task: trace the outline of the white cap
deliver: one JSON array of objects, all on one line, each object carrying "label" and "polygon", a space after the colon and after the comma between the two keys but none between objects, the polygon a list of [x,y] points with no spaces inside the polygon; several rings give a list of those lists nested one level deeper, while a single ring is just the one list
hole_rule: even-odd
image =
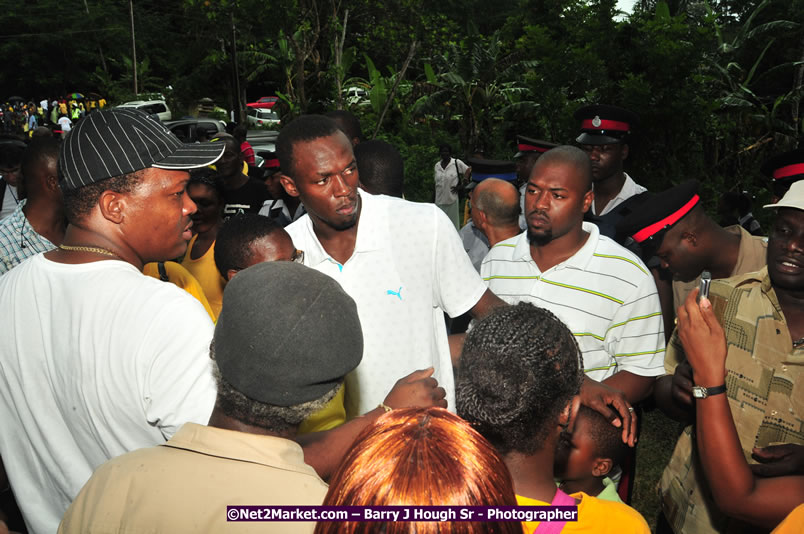
[{"label": "white cap", "polygon": [[790,188],[780,201],[774,204],[763,205],[764,208],[792,208],[802,210],[804,210],[804,180],[800,180],[793,183]]}]

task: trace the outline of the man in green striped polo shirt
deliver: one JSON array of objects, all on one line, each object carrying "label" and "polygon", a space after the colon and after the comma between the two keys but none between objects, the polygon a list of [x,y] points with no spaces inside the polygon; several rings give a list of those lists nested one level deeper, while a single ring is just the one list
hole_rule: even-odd
[{"label": "man in green striped polo shirt", "polygon": [[[663,374],[664,332],[658,295],[652,276],[639,258],[599,232],[594,224],[583,222],[584,213],[588,211],[594,198],[590,162],[585,153],[576,147],[562,145],[543,154],[533,167],[525,192],[526,231],[493,247],[482,263],[481,274],[493,292],[508,303],[527,301],[550,310],[571,329],[582,351],[586,376],[582,396],[586,395],[588,404],[615,420],[615,414],[589,399],[593,396],[599,398],[602,392],[620,391],[629,403],[636,403],[650,394],[656,377]],[[619,408],[614,396],[604,396],[604,400]]]}]

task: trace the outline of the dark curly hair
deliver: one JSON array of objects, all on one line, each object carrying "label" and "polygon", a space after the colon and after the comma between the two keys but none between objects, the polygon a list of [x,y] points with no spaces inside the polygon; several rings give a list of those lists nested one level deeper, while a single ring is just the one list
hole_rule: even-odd
[{"label": "dark curly hair", "polygon": [[104,191],[112,191],[117,193],[126,194],[133,192],[143,180],[146,169],[142,169],[131,173],[102,180],[75,189],[64,187],[65,183],[60,180],[60,186],[62,190],[64,212],[68,222],[74,225],[80,225],[81,221],[90,213],[98,203],[101,195]]},{"label": "dark curly hair", "polygon": [[192,185],[205,185],[215,192],[220,202],[223,203],[225,196],[225,188],[222,180],[218,178],[217,171],[209,168],[210,167],[204,167],[202,168],[190,170],[190,178],[187,185],[188,187]]},{"label": "dark curly hair", "polygon": [[628,448],[622,439],[622,432],[621,428],[613,426],[610,421],[600,413],[586,406],[580,406],[576,421],[581,418],[588,420],[587,431],[592,437],[596,447],[595,451],[597,457],[605,459],[611,459],[614,465],[620,465],[624,458]]},{"label": "dark curly hair", "polygon": [[296,143],[311,141],[329,136],[340,131],[338,124],[332,119],[321,115],[310,114],[300,116],[282,128],[276,142],[276,152],[283,173],[296,180],[294,165],[295,161],[293,152]]},{"label": "dark curly hair", "polygon": [[549,429],[555,426],[559,414],[579,391],[583,377],[582,357],[575,338],[566,326],[550,312],[529,303],[519,303],[513,306],[499,307],[478,323],[466,336],[456,380],[456,405],[458,414],[469,422],[503,454],[514,451],[530,454],[541,449]]},{"label": "dark curly hair", "polygon": [[372,194],[382,194],[402,198],[404,191],[404,162],[400,153],[393,145],[381,140],[372,140],[370,141],[362,142],[355,146],[353,150],[357,165],[361,184],[366,191]]},{"label": "dark curly hair", "polygon": [[214,339],[210,347],[210,356],[213,360],[213,375],[217,384],[216,408],[225,415],[245,424],[262,428],[283,435],[295,430],[305,419],[322,410],[333,399],[340,389],[341,383],[317,399],[290,406],[277,406],[265,403],[252,399],[232,386],[222,375],[215,361]]},{"label": "dark curly hair", "polygon": [[222,224],[216,237],[214,253],[214,260],[217,268],[223,278],[227,280],[227,272],[232,269],[242,269],[249,265],[254,254],[251,248],[251,244],[258,239],[270,235],[283,229],[271,218],[251,213],[252,214],[240,214],[229,218]]},{"label": "dark curly hair", "polygon": [[350,141],[354,140],[356,138],[361,144],[364,138],[361,126],[358,118],[353,114],[347,110],[333,110],[325,114],[326,117],[335,121],[340,129],[346,134]]}]

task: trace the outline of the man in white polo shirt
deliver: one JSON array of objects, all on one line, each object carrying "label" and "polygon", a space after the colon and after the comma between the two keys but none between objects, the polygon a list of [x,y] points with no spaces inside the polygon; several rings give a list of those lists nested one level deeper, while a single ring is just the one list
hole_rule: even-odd
[{"label": "man in white polo shirt", "polygon": [[664,336],[659,300],[652,276],[639,258],[600,233],[594,224],[583,222],[583,216],[593,201],[590,159],[577,147],[563,146],[547,151],[535,164],[526,187],[525,207],[528,227],[526,231],[493,247],[481,265],[481,274],[491,290],[507,302],[527,301],[550,310],[569,326],[581,348],[587,379],[595,380],[622,392],[630,403],[638,402],[650,394],[656,376],[663,374]]},{"label": "man in white polo shirt", "polygon": [[455,229],[442,211],[430,204],[419,204],[384,196],[374,196],[358,189],[358,173],[350,142],[333,121],[323,116],[307,115],[299,118],[283,128],[277,142],[277,153],[283,173],[281,181],[289,195],[301,198],[308,214],[286,228],[296,247],[304,251],[304,263],[336,279],[356,302],[364,334],[364,354],[362,363],[346,380],[346,414],[352,416],[376,407],[397,378],[417,369],[434,367],[434,376],[447,392],[448,405],[454,406],[453,373],[443,312],[455,317],[469,311],[476,317],[485,315],[491,306],[504,304],[486,288],[464,251]]}]

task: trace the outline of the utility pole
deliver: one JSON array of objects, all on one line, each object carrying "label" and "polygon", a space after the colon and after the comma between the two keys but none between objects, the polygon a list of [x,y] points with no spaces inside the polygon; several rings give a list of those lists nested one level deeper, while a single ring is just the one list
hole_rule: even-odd
[{"label": "utility pole", "polygon": [[131,33],[132,43],[133,69],[134,90],[135,98],[138,94],[137,69],[136,46],[134,24],[133,0],[129,0],[130,8]]},{"label": "utility pole", "polygon": [[[108,69],[107,66],[101,45],[98,42],[98,49],[102,68],[105,73],[108,73]],[[83,0],[83,1],[87,15],[89,16],[90,12],[88,6],[87,0]]]}]

